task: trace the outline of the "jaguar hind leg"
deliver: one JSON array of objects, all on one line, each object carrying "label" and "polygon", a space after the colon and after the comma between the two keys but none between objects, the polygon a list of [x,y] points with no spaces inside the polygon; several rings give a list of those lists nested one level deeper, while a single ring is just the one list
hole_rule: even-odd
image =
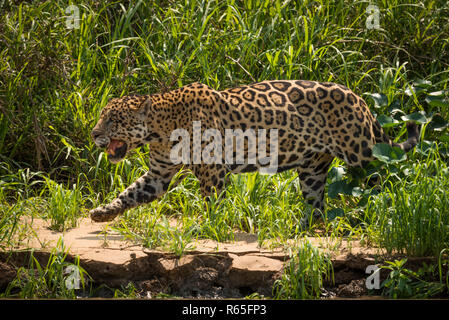
[{"label": "jaguar hind leg", "polygon": [[320,217],[324,212],[324,191],[329,168],[332,162],[334,157],[328,154],[320,153],[313,153],[310,158],[306,160],[304,164],[297,168],[298,176],[300,183],[304,200],[308,206],[308,208],[302,218],[301,223],[302,227],[305,227],[311,219]]},{"label": "jaguar hind leg", "polygon": [[194,166],[192,170],[194,174],[198,179],[200,183],[200,187],[201,193],[203,197],[207,197],[211,195],[215,191],[219,194],[223,189],[227,180],[226,173],[227,175],[227,170],[225,165],[213,164],[208,164],[206,165]]}]

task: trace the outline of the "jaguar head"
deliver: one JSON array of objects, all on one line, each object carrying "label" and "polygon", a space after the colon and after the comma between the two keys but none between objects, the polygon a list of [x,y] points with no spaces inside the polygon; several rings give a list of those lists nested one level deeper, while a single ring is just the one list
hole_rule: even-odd
[{"label": "jaguar head", "polygon": [[108,158],[111,163],[117,163],[124,159],[127,153],[133,149],[143,145],[148,131],[146,118],[148,117],[149,109],[151,106],[151,100],[150,96],[123,96],[125,97],[111,99],[101,112],[99,120],[91,132],[91,136],[94,142],[97,147],[106,149],[106,153],[108,154]]}]

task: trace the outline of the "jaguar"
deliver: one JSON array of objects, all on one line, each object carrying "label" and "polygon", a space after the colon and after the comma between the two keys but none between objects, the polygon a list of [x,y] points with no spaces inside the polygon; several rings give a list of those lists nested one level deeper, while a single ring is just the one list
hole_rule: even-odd
[{"label": "jaguar", "polygon": [[[130,95],[111,99],[101,111],[99,119],[91,133],[95,146],[105,149],[110,163],[118,163],[132,150],[147,144],[149,148],[149,170],[128,187],[109,203],[89,211],[91,219],[96,222],[110,221],[126,210],[155,200],[166,192],[174,176],[182,169],[192,172],[199,181],[202,196],[207,197],[213,193],[222,191],[228,180],[229,174],[259,171],[268,165],[249,159],[253,142],[245,136],[243,149],[247,158],[242,161],[229,161],[227,153],[219,153],[214,162],[197,157],[196,161],[185,162],[173,161],[173,149],[180,141],[173,139],[173,132],[183,130],[191,136],[187,151],[193,154],[206,154],[211,151],[207,137],[200,138],[200,143],[195,143],[195,123],[202,133],[211,128],[225,137],[227,130],[276,132],[276,136],[260,139],[271,147],[265,147],[268,155],[276,154],[275,173],[296,168],[304,201],[313,211],[313,216],[322,214],[325,208],[324,193],[327,175],[334,158],[339,158],[351,167],[364,167],[374,159],[372,152],[374,144],[386,143],[408,152],[416,145],[419,137],[419,127],[413,122],[406,122],[408,139],[401,143],[396,143],[388,137],[364,100],[347,87],[336,83],[301,80],[274,80],[260,82],[219,91],[201,83],[193,83],[165,93],[142,95]],[[233,146],[231,157],[236,156],[237,146]],[[277,149],[270,148],[276,143]]]}]

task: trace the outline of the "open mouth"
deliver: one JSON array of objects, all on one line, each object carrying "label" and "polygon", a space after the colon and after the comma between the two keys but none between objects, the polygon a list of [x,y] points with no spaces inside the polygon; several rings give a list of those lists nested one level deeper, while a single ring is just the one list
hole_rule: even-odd
[{"label": "open mouth", "polygon": [[117,160],[115,161],[120,160],[125,157],[127,150],[127,146],[126,142],[118,140],[112,139],[111,139],[106,151],[108,154],[108,158],[112,161]]}]

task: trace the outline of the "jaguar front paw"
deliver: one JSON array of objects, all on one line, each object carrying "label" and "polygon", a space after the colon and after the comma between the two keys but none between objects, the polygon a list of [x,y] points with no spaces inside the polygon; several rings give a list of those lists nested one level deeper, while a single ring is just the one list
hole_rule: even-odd
[{"label": "jaguar front paw", "polygon": [[108,210],[106,207],[102,206],[95,209],[91,210],[90,210],[89,214],[91,218],[92,221],[97,222],[103,222],[112,221],[120,212],[117,210]]}]

